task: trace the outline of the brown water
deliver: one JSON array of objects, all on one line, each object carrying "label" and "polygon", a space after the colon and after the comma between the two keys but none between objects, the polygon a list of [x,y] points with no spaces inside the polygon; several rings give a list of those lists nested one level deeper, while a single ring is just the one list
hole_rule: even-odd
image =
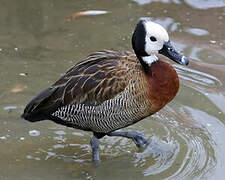
[{"label": "brown water", "polygon": [[[202,0],[196,1],[186,0],[182,1],[176,0],[123,0],[106,1],[100,0],[73,1],[59,0],[25,0],[15,1],[0,0],[0,7],[0,137],[0,180],[16,180],[69,179],[127,179],[131,180],[152,179],[224,179],[225,163],[225,90],[225,2],[221,0]],[[110,49],[131,50],[130,38],[138,18],[143,16],[150,16],[153,20],[162,24],[168,31],[175,46],[191,59],[190,65],[186,67],[175,64],[174,65],[180,77],[181,85],[180,91],[174,100],[158,113],[128,128],[141,131],[153,141],[163,145],[168,151],[163,152],[148,148],[139,151],[130,140],[116,137],[106,137],[101,140],[100,155],[102,160],[101,164],[97,166],[91,162],[91,151],[89,145],[91,133],[68,128],[46,121],[32,124],[23,120],[20,116],[27,102],[42,89],[49,86],[55,81],[72,65],[95,50]],[[67,21],[67,17],[78,11],[92,9],[111,11],[107,14],[96,16],[81,17],[73,21]]]}]

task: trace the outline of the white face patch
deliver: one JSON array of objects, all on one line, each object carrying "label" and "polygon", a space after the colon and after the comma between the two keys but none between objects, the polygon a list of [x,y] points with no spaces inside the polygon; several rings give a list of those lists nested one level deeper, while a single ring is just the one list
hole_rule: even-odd
[{"label": "white face patch", "polygon": [[146,21],[144,24],[146,29],[147,35],[155,36],[156,38],[160,38],[159,39],[164,41],[165,42],[169,41],[169,36],[165,28],[161,26],[161,25],[151,21]]},{"label": "white face patch", "polygon": [[[145,44],[145,52],[150,55],[150,56],[154,54],[158,54],[158,52],[161,48],[162,49],[164,43],[169,41],[169,36],[166,30],[160,25],[151,21],[146,21],[145,20],[144,25],[146,31]],[[154,37],[156,40],[157,41],[152,41],[150,38],[150,37]]]}]

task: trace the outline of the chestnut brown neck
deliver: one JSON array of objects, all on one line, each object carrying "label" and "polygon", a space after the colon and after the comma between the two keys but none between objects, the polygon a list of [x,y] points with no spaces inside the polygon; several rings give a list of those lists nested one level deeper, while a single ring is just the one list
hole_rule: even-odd
[{"label": "chestnut brown neck", "polygon": [[163,107],[174,98],[179,88],[179,81],[178,76],[174,68],[169,64],[165,62],[159,60],[151,65],[149,68],[149,73],[145,74],[148,82],[149,88],[149,98],[152,105],[152,108],[155,112],[159,110]]}]

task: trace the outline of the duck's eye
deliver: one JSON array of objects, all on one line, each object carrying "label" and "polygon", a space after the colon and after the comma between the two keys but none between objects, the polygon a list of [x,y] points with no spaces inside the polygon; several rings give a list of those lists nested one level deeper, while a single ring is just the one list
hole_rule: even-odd
[{"label": "duck's eye", "polygon": [[151,35],[150,40],[154,42],[158,40],[153,36],[152,37]]}]

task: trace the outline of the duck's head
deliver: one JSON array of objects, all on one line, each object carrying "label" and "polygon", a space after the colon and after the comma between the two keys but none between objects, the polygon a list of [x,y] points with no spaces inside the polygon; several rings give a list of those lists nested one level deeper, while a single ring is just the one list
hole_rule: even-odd
[{"label": "duck's head", "polygon": [[166,30],[160,25],[151,21],[150,18],[145,17],[140,19],[137,24],[132,38],[132,45],[136,55],[144,67],[150,67],[152,63],[157,61],[158,59],[156,55],[158,54],[158,53],[163,55],[180,64],[187,65],[188,65],[189,61],[186,57],[177,52],[171,44],[169,38],[169,36]]}]

